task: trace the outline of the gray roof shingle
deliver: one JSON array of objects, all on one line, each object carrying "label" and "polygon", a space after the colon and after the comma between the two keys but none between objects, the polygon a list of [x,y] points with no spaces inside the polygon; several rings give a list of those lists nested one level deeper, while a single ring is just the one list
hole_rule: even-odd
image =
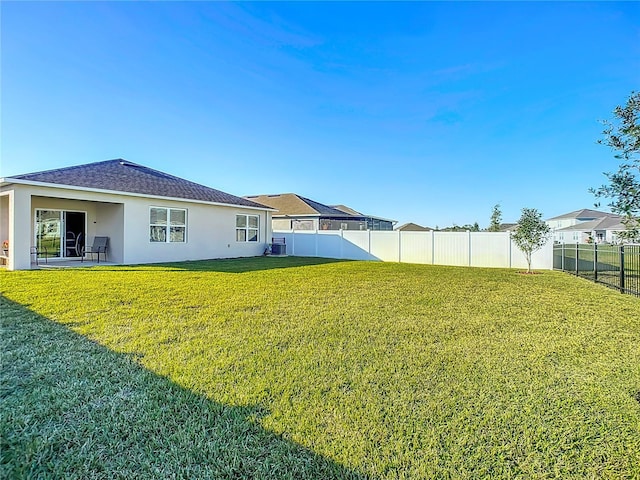
[{"label": "gray roof shingle", "polygon": [[330,216],[337,217],[347,217],[352,215],[345,212],[320,203],[293,193],[284,193],[286,194],[264,195],[249,196],[248,198],[269,206],[278,210],[276,216],[291,215],[321,215],[326,217]]},{"label": "gray roof shingle", "polygon": [[168,197],[258,208],[270,208],[261,204],[174,176],[122,159],[116,159],[51,170],[25,174],[10,177],[15,179],[54,184],[140,194]]}]

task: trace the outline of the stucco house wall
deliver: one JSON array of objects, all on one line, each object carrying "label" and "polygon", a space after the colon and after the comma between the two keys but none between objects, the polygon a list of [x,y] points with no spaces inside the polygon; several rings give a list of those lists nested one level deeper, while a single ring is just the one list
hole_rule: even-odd
[{"label": "stucco house wall", "polygon": [[[92,191],[76,187],[66,188],[13,183],[0,187],[0,241],[8,240],[10,245],[9,252],[8,269],[30,269],[32,262],[30,247],[35,245],[36,209],[66,210],[86,212],[86,245],[91,245],[95,236],[109,236],[108,260],[117,263],[145,263],[254,256],[261,255],[271,239],[271,215],[268,210],[232,205],[218,205],[208,202],[174,199],[133,194]],[[151,242],[149,233],[150,207],[178,208],[187,210],[186,243],[167,243]],[[236,214],[259,215],[259,237],[257,242],[236,242]]]}]

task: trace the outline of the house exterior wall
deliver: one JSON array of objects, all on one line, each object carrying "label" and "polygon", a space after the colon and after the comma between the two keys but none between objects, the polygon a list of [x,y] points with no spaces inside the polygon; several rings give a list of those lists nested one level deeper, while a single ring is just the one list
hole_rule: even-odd
[{"label": "house exterior wall", "polygon": [[571,230],[555,232],[553,234],[553,239],[554,243],[565,243],[570,244],[581,243],[585,244],[590,242],[590,237],[594,240],[599,243],[605,242],[614,244],[619,242],[620,238],[615,230],[603,230],[599,229],[592,232],[579,230]]},{"label": "house exterior wall", "polygon": [[[152,198],[42,186],[11,184],[0,188],[1,208],[7,207],[7,213],[0,222],[1,241],[7,239],[10,243],[8,269],[31,269],[30,246],[35,245],[35,209],[77,210],[87,212],[87,245],[91,245],[96,235],[109,237],[108,260],[118,263],[145,263],[252,256],[262,255],[271,237],[271,214],[267,211],[237,206],[225,206],[159,198]],[[150,241],[149,215],[151,207],[181,208],[187,210],[186,243],[159,243]],[[259,242],[236,242],[236,214],[259,215]],[[6,217],[6,227],[2,227]]]},{"label": "house exterior wall", "polygon": [[[577,230],[569,230],[567,231],[553,232],[553,239],[554,243],[586,243],[586,238],[581,231]],[[584,236],[584,241],[582,240]]]},{"label": "house exterior wall", "polygon": [[[148,263],[220,258],[258,256],[263,254],[267,244],[271,241],[271,227],[267,212],[235,206],[220,206],[159,199],[133,198],[125,202],[124,236],[125,250],[124,263]],[[187,210],[187,237],[185,243],[170,243],[150,242],[149,227],[150,207],[182,208]],[[259,215],[259,242],[236,242],[236,214]]]},{"label": "house exterior wall", "polygon": [[2,195],[0,198],[0,242],[4,242],[5,240],[9,241],[9,195]]},{"label": "house exterior wall", "polygon": [[566,228],[577,224],[578,223],[582,223],[575,218],[564,218],[566,219],[551,220],[547,220],[546,222],[552,230]]}]

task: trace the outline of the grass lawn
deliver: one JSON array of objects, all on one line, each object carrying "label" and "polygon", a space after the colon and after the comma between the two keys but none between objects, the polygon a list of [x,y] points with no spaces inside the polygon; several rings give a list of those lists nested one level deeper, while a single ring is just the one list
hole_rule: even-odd
[{"label": "grass lawn", "polygon": [[397,479],[402,478],[640,478],[640,300],[558,271],[524,276],[508,270],[293,258],[258,258],[147,266],[0,272],[2,333],[0,478],[281,478],[304,479],[351,478]]}]

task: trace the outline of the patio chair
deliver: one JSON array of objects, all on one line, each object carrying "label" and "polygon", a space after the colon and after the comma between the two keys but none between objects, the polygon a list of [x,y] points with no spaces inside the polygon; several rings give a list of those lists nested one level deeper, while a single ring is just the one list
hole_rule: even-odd
[{"label": "patio chair", "polygon": [[84,261],[84,254],[90,254],[93,261],[93,254],[97,254],[97,264],[100,260],[100,253],[104,254],[104,261],[108,260],[107,259],[107,253],[108,247],[109,237],[101,236],[96,236],[93,241],[93,245],[83,248],[83,254],[81,257],[81,262]]},{"label": "patio chair", "polygon": [[42,246],[38,247],[39,246],[31,246],[30,249],[30,254],[35,257],[35,264],[39,266],[39,260],[42,254],[43,256],[44,254],[45,261],[48,265],[48,252],[46,247]]},{"label": "patio chair", "polygon": [[[65,236],[65,240],[66,244],[65,247],[66,249],[65,256],[69,257],[72,256],[76,246],[76,237],[75,233],[71,231],[67,231]],[[76,255],[77,257],[77,253],[76,251]]]},{"label": "patio chair", "polygon": [[76,255],[74,256],[81,257],[83,256],[84,246],[84,237],[83,232],[79,233],[76,239],[75,245],[75,249]]}]

